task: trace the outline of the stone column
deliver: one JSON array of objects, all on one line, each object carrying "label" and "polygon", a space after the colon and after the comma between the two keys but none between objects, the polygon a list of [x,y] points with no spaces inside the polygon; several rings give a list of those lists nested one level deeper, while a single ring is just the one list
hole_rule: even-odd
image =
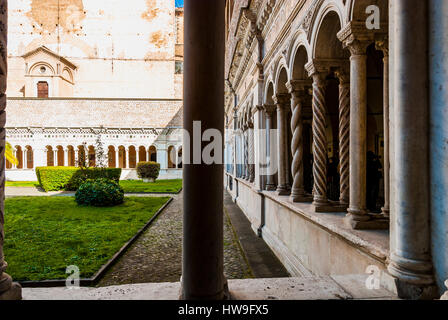
[{"label": "stone column", "polygon": [[349,161],[350,175],[349,183],[350,185],[348,216],[348,220],[353,229],[368,229],[372,227],[368,223],[371,218],[367,211],[366,204],[366,175],[367,133],[367,57],[366,48],[372,42],[366,34],[354,34],[350,24],[338,34],[339,38],[350,51],[351,55],[350,60],[350,78],[351,82],[350,91],[350,139],[350,157]]},{"label": "stone column", "polygon": [[383,108],[384,136],[384,157],[383,161],[384,191],[384,205],[382,211],[384,217],[389,218],[390,208],[390,149],[389,118],[389,62],[388,41],[388,37],[386,36],[380,40],[376,41],[376,49],[382,51],[384,55],[383,62],[383,66],[384,70],[383,75],[383,85],[384,87],[383,92],[384,104]]},{"label": "stone column", "polygon": [[116,148],[115,151],[115,168],[119,168],[120,167],[119,158],[119,148]]},{"label": "stone column", "polygon": [[[185,163],[183,171],[184,194],[183,201],[183,221],[182,298],[189,300],[223,300],[228,294],[223,265],[223,194],[224,190],[223,175],[223,158],[219,162],[208,165],[201,160],[201,164],[195,164]],[[184,111],[184,141],[190,141],[190,147],[199,142],[193,140],[193,121],[201,121],[201,130],[216,129],[224,136],[224,88],[225,16],[225,1],[194,0],[185,2],[184,14],[185,18]],[[205,148],[208,144],[202,144],[201,149]],[[215,150],[215,154],[223,149],[222,145],[220,150]]]},{"label": "stone column", "polygon": [[313,80],[313,97],[312,101],[313,117],[313,174],[314,178],[313,197],[313,203],[316,211],[328,211],[329,208],[327,196],[327,149],[326,126],[326,105],[325,101],[326,85],[326,80],[325,80],[327,73],[316,69],[312,64],[308,66],[309,74]]},{"label": "stone column", "polygon": [[310,81],[298,80],[293,80],[286,84],[291,95],[291,108],[292,112],[291,127],[293,138],[292,136],[291,150],[293,159],[292,162],[291,170],[293,177],[291,192],[291,201],[296,202],[307,202],[312,201],[311,197],[306,194],[304,187],[304,165],[303,132],[303,104],[306,93],[306,86],[310,85]]},{"label": "stone column", "polygon": [[5,130],[4,125],[6,121],[6,115],[5,111],[7,102],[6,98],[7,76],[7,29],[8,19],[7,0],[0,0],[0,49],[1,53],[0,58],[0,121],[0,175],[0,229],[0,300],[16,300],[21,299],[21,286],[12,282],[12,278],[6,273],[7,264],[4,259],[3,248],[4,240],[5,236],[4,231],[4,210],[5,188],[5,157],[4,155],[6,142],[5,139]]},{"label": "stone column", "polygon": [[130,168],[129,169],[131,168],[130,163],[130,149],[129,147],[125,149],[126,155],[126,168]]},{"label": "stone column", "polygon": [[250,118],[248,125],[248,166],[249,174],[248,178],[249,182],[253,183],[255,179],[255,173],[254,152],[254,124]]},{"label": "stone column", "polygon": [[243,141],[243,164],[244,162],[243,171],[243,177],[241,177],[245,180],[248,180],[249,176],[249,159],[248,134],[248,126],[246,125],[244,125],[243,130],[243,135],[242,133]]},{"label": "stone column", "polygon": [[[394,276],[399,298],[414,299],[432,299],[439,296],[435,285],[431,255],[430,230],[430,218],[429,139],[429,94],[428,90],[429,76],[428,63],[421,63],[429,61],[428,48],[428,2],[416,0],[401,0],[393,2],[390,18],[394,20],[394,27],[390,37],[394,43],[392,72],[394,81],[394,111],[392,120],[394,124],[394,144],[393,157],[394,178],[392,187],[394,192],[391,214],[391,233],[389,273]],[[414,39],[419,39],[417,45]]]},{"label": "stone column", "polygon": [[265,130],[262,124],[263,115],[262,110],[262,106],[258,105],[252,109],[252,113],[254,118],[254,128],[252,133],[253,137],[254,145],[254,161],[253,168],[255,177],[254,182],[258,190],[262,190],[264,186],[264,180],[262,177],[265,171],[264,167],[261,165],[266,163],[265,159],[266,159],[265,143],[264,134]]},{"label": "stone column", "polygon": [[290,193],[287,183],[287,128],[286,126],[287,122],[286,116],[287,116],[286,110],[287,104],[289,101],[289,94],[277,94],[273,98],[277,108],[277,141],[278,163],[278,185],[276,191],[278,195],[289,195]]},{"label": "stone column", "polygon": [[349,166],[350,160],[349,148],[350,140],[350,80],[348,72],[343,69],[337,69],[336,74],[339,81],[339,161],[340,183],[340,197],[339,202],[341,206],[347,207],[349,203],[349,196],[350,190],[349,186],[350,170]]},{"label": "stone column", "polygon": [[274,181],[274,176],[275,172],[271,169],[274,169],[271,162],[273,157],[272,156],[271,139],[272,139],[271,135],[272,123],[273,114],[275,110],[275,105],[264,105],[263,107],[265,111],[266,117],[266,154],[267,160],[266,162],[268,166],[267,170],[266,185],[266,191],[275,191],[276,187]]},{"label": "stone column", "polygon": [[68,166],[69,158],[69,151],[68,147],[64,149],[64,166],[68,167],[66,166]]}]

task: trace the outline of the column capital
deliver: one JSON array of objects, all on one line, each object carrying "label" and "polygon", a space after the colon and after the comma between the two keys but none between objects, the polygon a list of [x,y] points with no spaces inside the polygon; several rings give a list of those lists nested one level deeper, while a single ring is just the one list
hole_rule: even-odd
[{"label": "column capital", "polygon": [[252,115],[254,115],[258,112],[263,111],[264,109],[263,105],[255,105],[251,110]]},{"label": "column capital", "polygon": [[342,43],[345,48],[349,49],[352,55],[367,55],[366,50],[369,45],[375,41],[375,33],[367,29],[364,22],[359,22],[351,21],[342,29],[337,33],[337,37]]},{"label": "column capital", "polygon": [[341,86],[342,85],[350,85],[350,70],[348,65],[344,65],[336,69],[334,73],[337,79],[339,80]]},{"label": "column capital", "polygon": [[275,105],[277,105],[277,107],[284,107],[287,103],[288,105],[289,101],[290,97],[291,97],[289,93],[281,93],[274,95],[272,98],[274,102]]},{"label": "column capital", "polygon": [[288,90],[291,95],[297,94],[301,92],[306,91],[307,87],[311,87],[312,85],[312,81],[310,80],[290,80],[286,85],[286,86]]},{"label": "column capital", "polygon": [[377,35],[375,38],[375,48],[378,50],[382,51],[385,57],[388,57],[389,55],[389,39],[387,34],[383,34],[385,35]]},{"label": "column capital", "polygon": [[276,106],[274,105],[266,104],[262,106],[264,107],[263,108],[265,112],[269,117],[272,116],[276,109]]}]

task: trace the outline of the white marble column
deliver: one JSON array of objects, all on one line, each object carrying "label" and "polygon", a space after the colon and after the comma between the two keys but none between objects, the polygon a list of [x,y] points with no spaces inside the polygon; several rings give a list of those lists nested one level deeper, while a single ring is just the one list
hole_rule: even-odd
[{"label": "white marble column", "polygon": [[0,191],[0,269],[0,300],[16,300],[21,299],[21,286],[12,282],[12,278],[6,273],[7,264],[4,258],[3,247],[5,235],[4,230],[4,210],[5,188],[5,159],[4,155],[6,142],[5,139],[5,128],[3,127],[6,121],[6,115],[5,111],[7,102],[6,98],[7,76],[7,33],[8,17],[7,0],[0,0],[0,84],[0,138],[0,168],[1,172]]},{"label": "white marble column", "polygon": [[265,111],[266,119],[266,153],[267,163],[266,188],[267,191],[275,191],[276,187],[274,181],[274,175],[277,168],[277,165],[273,163],[276,157],[272,154],[276,151],[272,147],[273,143],[272,142],[273,137],[271,137],[271,133],[273,121],[273,115],[275,111],[275,105],[264,105],[263,107]]},{"label": "white marble column", "polygon": [[125,149],[126,155],[126,168],[131,168],[130,163],[130,149],[129,147]]}]

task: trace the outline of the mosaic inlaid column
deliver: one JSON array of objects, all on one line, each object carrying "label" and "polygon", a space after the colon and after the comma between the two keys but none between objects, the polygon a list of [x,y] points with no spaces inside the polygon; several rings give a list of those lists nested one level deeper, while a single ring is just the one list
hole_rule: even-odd
[{"label": "mosaic inlaid column", "polygon": [[272,163],[272,153],[273,151],[271,147],[271,141],[273,137],[271,137],[271,132],[273,121],[273,116],[276,107],[273,105],[264,105],[263,107],[265,112],[266,118],[266,154],[267,160],[266,162],[268,166],[267,170],[266,183],[266,191],[275,191],[276,187],[274,182],[274,178],[275,170],[277,166]]},{"label": "mosaic inlaid column", "polygon": [[1,125],[0,130],[0,300],[16,300],[21,299],[21,287],[17,283],[13,283],[11,277],[5,272],[7,268],[7,264],[4,258],[3,246],[5,237],[4,228],[4,210],[5,188],[5,149],[6,143],[5,138],[6,132],[4,126],[6,119],[6,114],[5,110],[7,101],[6,97],[7,77],[7,22],[8,13],[7,6],[7,0],[0,0],[0,84],[0,121]]},{"label": "mosaic inlaid column", "polygon": [[248,180],[249,176],[249,157],[248,134],[248,129],[247,125],[244,125],[243,132],[244,151],[243,155],[244,159],[243,158],[244,162],[243,179],[245,180]]},{"label": "mosaic inlaid column", "polygon": [[278,182],[277,191],[278,195],[289,195],[290,193],[287,183],[287,128],[287,120],[286,118],[287,114],[286,109],[289,102],[289,94],[279,94],[273,97],[277,110],[277,141],[278,163]]},{"label": "mosaic inlaid column", "polygon": [[342,206],[347,207],[349,203],[349,199],[350,187],[349,189],[350,170],[349,166],[350,160],[349,148],[350,140],[350,81],[349,74],[346,70],[340,69],[335,73],[339,81],[339,162],[340,184],[340,197],[339,202]]},{"label": "mosaic inlaid column", "polygon": [[291,109],[292,113],[291,124],[292,139],[291,146],[291,153],[293,158],[291,167],[291,171],[293,178],[290,199],[294,202],[307,202],[312,200],[311,197],[306,194],[304,187],[304,159],[303,136],[303,104],[306,94],[306,86],[311,84],[309,81],[302,81],[290,81],[287,85],[289,91],[291,95]]},{"label": "mosaic inlaid column", "polygon": [[254,160],[255,156],[254,151],[254,125],[252,121],[252,119],[250,119],[248,126],[248,161],[249,175],[249,179],[248,177],[249,182],[253,183],[255,179],[255,165]]},{"label": "mosaic inlaid column", "polygon": [[384,205],[382,209],[383,215],[388,218],[390,211],[390,145],[389,122],[389,63],[388,40],[387,36],[382,39],[375,42],[377,50],[381,50],[384,56],[383,59],[383,87],[384,85],[383,94],[384,102],[383,106],[384,136],[384,159],[383,163],[384,189]]}]

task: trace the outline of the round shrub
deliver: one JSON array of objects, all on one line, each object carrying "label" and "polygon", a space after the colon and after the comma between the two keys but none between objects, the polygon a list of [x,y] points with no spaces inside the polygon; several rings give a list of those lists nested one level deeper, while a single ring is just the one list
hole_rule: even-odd
[{"label": "round shrub", "polygon": [[156,162],[139,162],[137,166],[137,173],[139,178],[151,180],[155,180],[158,178],[160,170],[160,164]]},{"label": "round shrub", "polygon": [[89,206],[102,207],[113,206],[121,204],[124,202],[124,192],[120,185],[116,182],[112,180],[102,178],[94,180],[89,179],[84,182],[77,190],[75,195],[75,199],[78,205],[84,205]]}]

